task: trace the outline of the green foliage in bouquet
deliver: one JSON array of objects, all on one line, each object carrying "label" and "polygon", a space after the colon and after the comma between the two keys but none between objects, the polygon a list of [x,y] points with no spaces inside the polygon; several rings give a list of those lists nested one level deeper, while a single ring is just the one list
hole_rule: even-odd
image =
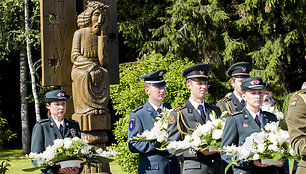
[{"label": "green foliage in bouquet", "polygon": [[159,54],[152,53],[152,54],[143,57],[135,62],[130,63],[120,64],[120,84],[111,86],[111,97],[114,109],[115,109],[117,114],[123,116],[115,124],[114,134],[118,144],[113,144],[112,147],[114,150],[122,152],[116,159],[116,163],[122,166],[122,172],[129,173],[137,173],[138,159],[138,154],[134,154],[129,151],[127,143],[128,127],[128,123],[130,112],[137,107],[143,105],[147,101],[148,97],[145,93],[143,87],[143,80],[139,77],[148,73],[153,72],[159,69],[164,69],[168,71],[164,76],[165,81],[167,82],[166,89],[166,94],[164,102],[170,104],[173,108],[185,102],[189,96],[189,92],[186,86],[186,81],[181,75],[182,70],[194,64],[187,59],[180,59],[172,55],[166,56]]}]

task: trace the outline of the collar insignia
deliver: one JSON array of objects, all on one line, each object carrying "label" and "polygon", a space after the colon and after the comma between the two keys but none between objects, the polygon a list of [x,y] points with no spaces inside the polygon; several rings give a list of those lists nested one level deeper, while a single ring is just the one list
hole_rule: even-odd
[{"label": "collar insignia", "polygon": [[76,133],[75,129],[72,128],[71,131],[72,137],[75,137]]}]

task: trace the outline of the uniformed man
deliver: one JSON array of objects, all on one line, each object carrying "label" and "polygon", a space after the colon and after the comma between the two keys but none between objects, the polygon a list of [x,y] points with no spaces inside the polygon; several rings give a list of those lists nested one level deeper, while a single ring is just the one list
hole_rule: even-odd
[{"label": "uniformed man", "polygon": [[[182,71],[182,76],[186,78],[186,83],[187,87],[190,91],[190,97],[188,101],[184,104],[175,108],[175,110],[171,112],[169,117],[168,132],[169,133],[168,142],[175,141],[183,140],[186,135],[191,135],[198,125],[203,124],[212,119],[210,117],[212,113],[215,118],[219,117],[221,113],[218,107],[215,107],[210,105],[204,101],[205,95],[207,91],[208,83],[208,73],[211,67],[207,64],[197,64],[189,67]],[[207,150],[200,150],[192,153],[187,151],[176,155],[183,158],[183,174],[221,174],[221,161],[220,154],[216,152],[210,152]]]},{"label": "uniformed man", "polygon": [[[244,143],[246,138],[255,132],[260,132],[268,122],[275,122],[278,120],[274,114],[267,112],[261,110],[260,107],[263,102],[264,90],[266,86],[260,77],[251,77],[242,81],[241,88],[243,92],[242,97],[246,103],[246,107],[239,112],[228,117],[226,121],[223,134],[221,147],[232,145],[240,146]],[[237,165],[233,165],[233,169],[235,174],[242,174],[246,173],[251,174],[273,174],[277,173],[277,170],[276,166],[270,166],[265,165],[261,164],[259,160],[253,161],[238,161]],[[221,151],[221,158],[228,163],[232,162],[232,156],[228,155]],[[283,165],[279,165],[278,167],[281,167]]]},{"label": "uniformed man", "polygon": [[217,105],[220,109],[222,113],[225,117],[229,115],[242,110],[245,105],[245,101],[242,99],[242,95],[241,84],[243,80],[249,77],[250,77],[249,73],[252,69],[252,65],[250,63],[246,62],[238,62],[233,65],[229,68],[227,72],[228,74],[231,78],[231,83],[234,89],[234,90],[229,96],[225,97],[218,101]]},{"label": "uniformed man", "polygon": [[[53,145],[53,141],[56,139],[72,138],[76,136],[80,138],[81,136],[80,128],[78,122],[63,118],[66,111],[66,100],[72,98],[66,94],[64,90],[53,90],[46,93],[45,98],[47,108],[50,115],[48,119],[44,119],[37,122],[34,127],[32,133],[31,148],[31,152],[36,153],[41,153],[46,150],[47,146]],[[82,171],[77,167],[71,167],[61,168],[57,164],[41,171],[44,174],[55,174],[59,173],[72,174],[80,173]],[[32,162],[35,166],[37,165],[35,161]]]},{"label": "uniformed man", "polygon": [[301,157],[301,159],[298,165],[297,171],[296,174],[305,174],[306,172],[306,88],[297,92],[291,97],[290,102],[288,109],[286,121],[288,126],[289,136],[291,143],[293,149],[295,153]]},{"label": "uniformed man", "polygon": [[[147,94],[149,98],[145,105],[139,107],[133,110],[130,115],[129,122],[128,138],[136,137],[138,133],[139,134],[146,130],[151,130],[154,125],[154,119],[160,115],[164,115],[164,108],[171,109],[171,106],[163,103],[162,102],[165,97],[165,87],[166,83],[162,76],[168,71],[162,69],[145,75],[144,75],[139,78],[144,79],[144,89]],[[161,144],[155,141],[147,142],[140,142],[133,140],[129,140],[128,143],[129,148],[132,153],[139,153],[139,158],[138,173],[141,174],[145,173],[158,174],[179,174],[180,170],[178,158],[174,156],[170,157],[169,151],[159,151],[155,148],[159,148]]]}]

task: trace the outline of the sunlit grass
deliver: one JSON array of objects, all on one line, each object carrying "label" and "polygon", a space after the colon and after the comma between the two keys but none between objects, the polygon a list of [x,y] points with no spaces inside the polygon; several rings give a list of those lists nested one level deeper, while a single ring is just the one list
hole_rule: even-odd
[{"label": "sunlit grass", "polygon": [[[22,149],[18,148],[14,149],[4,149],[0,151],[0,162],[2,162],[4,160],[9,160],[10,167],[7,168],[9,169],[7,173],[8,174],[29,174],[29,172],[25,172],[21,170],[24,168],[28,168],[33,167],[33,166],[30,160],[23,157],[22,154]],[[110,169],[112,174],[121,174],[120,170],[120,166],[116,164],[113,162],[111,162],[110,165]],[[32,172],[30,173],[33,174],[40,174],[40,173],[39,169],[38,171]]]}]

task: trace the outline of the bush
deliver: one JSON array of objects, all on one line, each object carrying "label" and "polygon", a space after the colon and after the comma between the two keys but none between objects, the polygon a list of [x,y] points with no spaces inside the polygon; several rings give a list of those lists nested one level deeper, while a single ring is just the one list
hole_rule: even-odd
[{"label": "bush", "polygon": [[[1,118],[0,116],[0,149],[2,149],[2,145],[4,144],[4,141],[8,141],[12,139],[12,138],[16,138],[17,134],[16,136],[16,133],[14,133],[7,127],[8,123],[6,119],[5,118]],[[0,113],[1,115],[1,111]]]}]

